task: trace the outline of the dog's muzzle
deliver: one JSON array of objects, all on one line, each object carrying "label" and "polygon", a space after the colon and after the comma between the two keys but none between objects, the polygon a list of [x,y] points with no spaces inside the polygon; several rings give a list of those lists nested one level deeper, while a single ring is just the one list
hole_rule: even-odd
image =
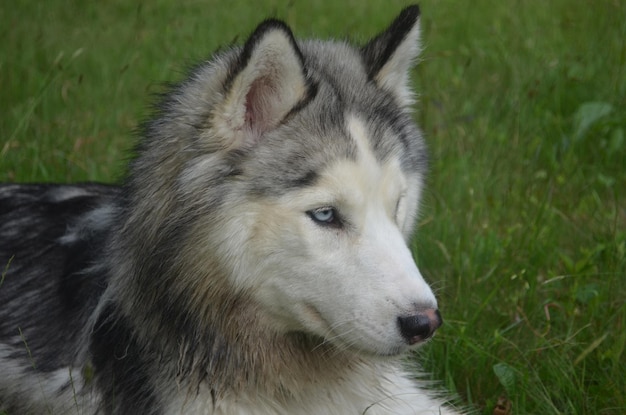
[{"label": "dog's muzzle", "polygon": [[442,319],[438,309],[425,309],[413,315],[401,317],[398,317],[398,324],[402,335],[407,341],[411,345],[421,342],[431,337],[434,333],[442,324]]}]

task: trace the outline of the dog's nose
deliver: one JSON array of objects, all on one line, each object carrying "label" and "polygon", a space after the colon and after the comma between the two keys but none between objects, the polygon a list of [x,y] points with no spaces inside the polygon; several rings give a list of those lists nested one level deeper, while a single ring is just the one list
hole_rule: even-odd
[{"label": "dog's nose", "polygon": [[398,323],[402,336],[412,345],[430,338],[441,325],[442,321],[441,315],[437,309],[425,309],[413,315],[401,317],[398,317]]}]

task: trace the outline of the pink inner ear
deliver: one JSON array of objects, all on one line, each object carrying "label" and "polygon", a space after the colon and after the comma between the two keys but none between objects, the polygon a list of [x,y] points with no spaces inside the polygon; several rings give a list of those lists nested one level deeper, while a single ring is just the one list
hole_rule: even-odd
[{"label": "pink inner ear", "polygon": [[272,99],[277,99],[272,83],[267,77],[261,77],[253,82],[246,96],[245,105],[245,124],[247,128],[252,134],[256,138],[273,127],[274,120],[272,118],[272,113],[275,109],[276,105],[274,104]]},{"label": "pink inner ear", "polygon": [[249,129],[254,124],[256,117],[255,100],[256,94],[257,96],[256,90],[253,85],[246,96],[245,103],[245,124]]}]

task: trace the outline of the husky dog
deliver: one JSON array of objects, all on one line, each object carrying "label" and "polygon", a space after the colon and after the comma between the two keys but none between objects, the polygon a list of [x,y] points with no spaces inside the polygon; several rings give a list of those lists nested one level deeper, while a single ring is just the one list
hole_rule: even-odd
[{"label": "husky dog", "polygon": [[340,41],[295,40],[290,29],[277,19],[260,24],[242,47],[232,47],[195,68],[187,79],[170,90],[147,124],[122,187],[95,184],[61,185],[2,185],[0,196],[0,408],[10,414],[317,414],[455,414],[454,410],[403,366],[403,355],[432,336],[442,322],[433,293],[419,273],[406,242],[413,232],[427,161],[422,135],[411,118],[410,70],[419,50],[419,8],[413,5],[403,10],[387,29],[360,48]]}]

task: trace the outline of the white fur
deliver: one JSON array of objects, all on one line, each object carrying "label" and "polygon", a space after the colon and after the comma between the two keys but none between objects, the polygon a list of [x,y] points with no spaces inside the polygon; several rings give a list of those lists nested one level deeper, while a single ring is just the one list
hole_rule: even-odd
[{"label": "white fur", "polygon": [[453,415],[458,413],[448,406],[444,406],[442,402],[424,389],[418,389],[416,380],[412,380],[394,364],[365,364],[356,368],[350,379],[338,379],[336,383],[319,385],[314,389],[309,390],[307,395],[287,403],[256,393],[228,397],[218,402],[215,408],[206,390],[191,398],[183,395],[174,400],[166,411],[167,415],[197,414],[216,415],[319,415],[326,414],[351,415]]},{"label": "white fur", "polygon": [[[402,197],[411,199],[410,204],[417,198],[416,190],[403,188],[407,181],[395,160],[380,166],[368,147],[364,124],[351,116],[348,123],[351,135],[359,145],[359,162],[342,160],[329,167],[313,187],[273,200],[260,200],[253,211],[230,213],[237,221],[232,220],[226,234],[232,235],[230,252],[245,252],[236,260],[238,268],[232,273],[240,276],[237,284],[253,293],[283,331],[305,331],[318,334],[338,344],[378,355],[396,354],[408,348],[398,329],[397,318],[415,313],[420,308],[437,308],[435,297],[419,272],[404,238],[402,230],[406,217],[396,218],[396,209]],[[304,212],[326,206],[335,207],[347,223],[344,229],[325,229],[313,222]],[[250,233],[243,235],[241,229],[248,229]]]},{"label": "white fur", "polygon": [[[363,357],[358,364],[335,382],[295,387],[301,394],[284,401],[259,390],[220,399],[215,407],[207,390],[191,397],[184,393],[172,399],[167,414],[260,415],[350,414],[384,415],[423,414],[457,414],[422,384],[410,378],[398,357],[409,347],[399,331],[396,317],[413,313],[420,308],[437,308],[437,303],[432,291],[419,272],[407,244],[413,219],[410,215],[419,201],[418,177],[405,177],[395,156],[381,164],[373,154],[366,124],[355,116],[347,114],[347,131],[358,146],[357,161],[341,160],[326,168],[314,185],[274,199],[263,198],[232,205],[224,216],[222,234],[227,235],[220,247],[222,258],[231,258],[233,282],[236,287],[253,295],[278,332],[304,331],[317,334],[340,348],[360,350]],[[345,228],[331,229],[321,227],[305,214],[308,210],[328,206],[336,208],[347,222]]]}]

